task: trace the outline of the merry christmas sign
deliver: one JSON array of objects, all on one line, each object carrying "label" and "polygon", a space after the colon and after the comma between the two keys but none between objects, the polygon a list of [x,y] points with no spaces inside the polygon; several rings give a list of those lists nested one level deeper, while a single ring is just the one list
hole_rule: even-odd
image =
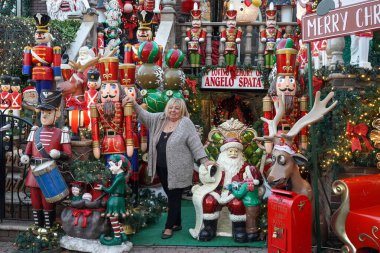
[{"label": "merry christmas sign", "polygon": [[[303,42],[309,42],[324,39],[344,36],[360,32],[365,32],[377,30],[380,30],[380,0],[362,1],[357,0],[355,1],[346,1],[342,0],[343,7],[334,9],[334,2],[331,0],[326,0],[320,3],[321,4],[325,2],[332,2],[331,11],[328,11],[329,6],[323,6],[328,9],[320,12],[323,13],[328,13],[322,16],[317,14],[305,15],[302,19],[302,32]],[[355,4],[345,6],[345,2],[350,3],[355,2]]]},{"label": "merry christmas sign", "polygon": [[245,90],[261,90],[265,88],[261,80],[261,74],[256,70],[242,70],[236,69],[236,77],[232,78],[229,71],[224,68],[217,68],[208,71],[202,78],[202,83],[201,88],[204,89],[220,89],[220,90],[224,89]]}]

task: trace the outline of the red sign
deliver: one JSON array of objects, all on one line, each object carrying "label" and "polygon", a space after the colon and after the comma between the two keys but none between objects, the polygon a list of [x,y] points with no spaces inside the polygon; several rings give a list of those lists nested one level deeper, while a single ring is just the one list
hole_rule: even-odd
[{"label": "red sign", "polygon": [[261,80],[261,74],[256,70],[242,70],[236,69],[236,78],[232,79],[229,72],[224,68],[218,68],[208,71],[202,78],[202,83],[201,88],[208,89],[234,89],[241,90],[239,89],[260,90],[265,88]]},{"label": "red sign", "polygon": [[323,16],[319,16],[316,14],[305,15],[302,19],[302,34],[303,42],[309,42],[318,40],[344,36],[360,32],[367,32],[380,29],[380,0],[372,0],[370,1],[364,2],[343,7],[331,11],[327,14]]}]

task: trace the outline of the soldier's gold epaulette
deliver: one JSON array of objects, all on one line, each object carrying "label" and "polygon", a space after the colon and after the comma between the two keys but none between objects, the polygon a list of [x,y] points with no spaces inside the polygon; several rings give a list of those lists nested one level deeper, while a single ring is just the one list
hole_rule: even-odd
[{"label": "soldier's gold epaulette", "polygon": [[30,53],[32,48],[29,46],[25,46],[24,49],[24,53]]},{"label": "soldier's gold epaulette", "polygon": [[124,45],[124,48],[127,49],[131,49],[132,48],[132,44],[128,43]]},{"label": "soldier's gold epaulette", "polygon": [[53,48],[53,53],[56,54],[61,54],[61,47],[57,46],[56,46],[54,47]]}]

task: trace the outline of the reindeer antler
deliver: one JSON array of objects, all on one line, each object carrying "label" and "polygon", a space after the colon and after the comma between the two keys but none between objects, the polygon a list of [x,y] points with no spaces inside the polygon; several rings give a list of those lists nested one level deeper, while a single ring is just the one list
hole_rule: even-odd
[{"label": "reindeer antler", "polygon": [[282,134],[281,137],[283,137],[286,141],[288,145],[292,145],[294,137],[300,132],[302,128],[319,120],[326,114],[334,108],[338,102],[337,100],[328,107],[326,107],[329,102],[333,97],[334,96],[334,92],[330,92],[326,97],[326,98],[321,101],[320,98],[320,93],[318,90],[315,97],[315,101],[313,107],[310,112],[297,121],[290,130],[287,134]]},{"label": "reindeer antler", "polygon": [[277,132],[277,127],[282,118],[285,113],[285,107],[284,103],[285,97],[283,93],[274,103],[276,114],[273,120],[270,120],[266,118],[262,117],[260,119],[268,124],[269,134],[268,136],[258,137],[257,136],[256,140],[263,141],[270,141],[274,142]]}]

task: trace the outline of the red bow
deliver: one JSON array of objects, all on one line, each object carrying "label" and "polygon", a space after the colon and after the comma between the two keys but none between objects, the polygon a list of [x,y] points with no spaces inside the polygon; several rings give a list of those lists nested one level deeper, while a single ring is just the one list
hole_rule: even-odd
[{"label": "red bow", "polygon": [[196,87],[197,83],[196,80],[192,80],[188,78],[187,77],[186,82],[188,86],[189,87],[191,88],[193,93],[196,94]]},{"label": "red bow", "polygon": [[87,217],[88,217],[92,214],[92,210],[86,209],[73,209],[72,212],[72,214],[75,218],[74,222],[74,226],[76,226],[78,223],[79,217],[83,214],[82,222],[81,226],[82,228],[86,228],[87,226]]},{"label": "red bow", "polygon": [[361,143],[360,142],[359,137],[360,135],[363,140],[363,141],[368,151],[372,151],[373,149],[368,139],[366,138],[369,128],[366,124],[362,123],[355,126],[353,125],[349,122],[347,122],[346,132],[349,138],[351,138],[351,149],[353,153],[356,150],[362,151]]},{"label": "red bow", "polygon": [[313,76],[312,80],[313,88],[313,96],[315,96],[316,92],[319,91],[320,91],[320,88],[321,90],[323,84],[323,80],[318,79],[316,76]]}]

